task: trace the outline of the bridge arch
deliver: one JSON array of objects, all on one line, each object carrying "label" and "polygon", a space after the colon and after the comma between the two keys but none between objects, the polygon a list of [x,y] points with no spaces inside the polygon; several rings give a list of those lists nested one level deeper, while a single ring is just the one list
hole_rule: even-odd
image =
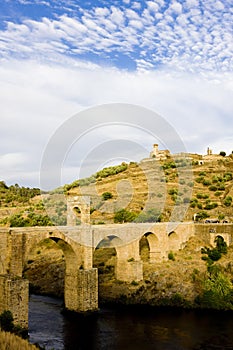
[{"label": "bridge arch", "polygon": [[177,232],[175,231],[171,231],[170,233],[169,231],[168,238],[168,247],[170,251],[173,250],[178,250],[180,249],[181,241],[180,243],[180,238]]},{"label": "bridge arch", "polygon": [[65,262],[64,285],[64,302],[67,309],[77,311],[77,305],[79,302],[80,295],[78,295],[79,284],[78,275],[78,271],[83,270],[84,268],[83,253],[81,245],[70,241],[70,240],[66,235],[58,231],[52,232],[51,231],[46,233],[38,234],[34,238],[34,240],[29,241],[27,247],[27,253],[24,257],[24,267],[31,251],[37,249],[40,243],[46,240],[50,240],[53,241],[57,248],[61,249],[63,253]]},{"label": "bridge arch", "polygon": [[99,268],[98,269],[99,279],[109,278],[116,277],[117,252],[117,246],[121,244],[122,244],[122,240],[118,237],[114,235],[110,235],[105,237],[101,240],[99,242],[96,246],[93,253],[93,267]]},{"label": "bridge arch", "polygon": [[226,244],[228,247],[231,243],[231,235],[230,235],[227,233],[222,232],[218,234],[214,233],[216,234],[210,234],[210,243],[212,246],[216,246],[216,239],[219,238],[223,240]]},{"label": "bridge arch", "polygon": [[152,263],[152,262],[156,262],[160,261],[161,257],[161,253],[159,249],[159,240],[156,234],[152,232],[147,232],[145,233],[144,233],[139,242],[139,248],[141,259],[146,262],[148,261]]}]

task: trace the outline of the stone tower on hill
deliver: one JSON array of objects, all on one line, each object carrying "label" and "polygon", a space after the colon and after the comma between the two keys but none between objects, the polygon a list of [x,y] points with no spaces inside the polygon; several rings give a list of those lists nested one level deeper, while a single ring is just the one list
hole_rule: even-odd
[{"label": "stone tower on hill", "polygon": [[171,157],[169,150],[159,150],[158,148],[158,144],[154,144],[153,147],[152,151],[150,153],[150,158],[154,158],[158,160],[165,160]]}]

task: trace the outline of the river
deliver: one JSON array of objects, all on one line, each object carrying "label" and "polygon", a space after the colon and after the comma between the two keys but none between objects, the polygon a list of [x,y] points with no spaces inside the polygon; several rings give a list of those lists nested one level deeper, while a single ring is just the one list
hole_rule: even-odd
[{"label": "river", "polygon": [[62,300],[45,296],[31,295],[29,307],[29,339],[31,343],[36,343],[48,350],[120,350],[216,350],[233,349],[233,312],[227,312],[167,309],[154,309],[103,307],[98,313],[91,316],[79,316],[62,314]]}]

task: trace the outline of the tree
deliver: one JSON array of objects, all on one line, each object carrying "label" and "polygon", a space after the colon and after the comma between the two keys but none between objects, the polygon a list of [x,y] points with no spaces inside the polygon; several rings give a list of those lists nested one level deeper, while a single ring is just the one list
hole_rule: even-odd
[{"label": "tree", "polygon": [[224,158],[226,156],[226,152],[224,151],[220,151],[219,155],[223,156]]},{"label": "tree", "polygon": [[221,253],[226,254],[227,252],[227,245],[223,238],[224,237],[218,236],[214,239],[216,240],[214,241],[216,245],[217,250]]},{"label": "tree", "polygon": [[135,220],[135,222],[139,223],[148,222],[160,222],[161,220],[161,215],[159,211],[155,208],[151,208],[146,211],[141,212]]},{"label": "tree", "polygon": [[209,214],[204,211],[200,211],[202,212],[198,212],[196,215],[196,220],[199,221],[205,219],[209,217]]},{"label": "tree", "polygon": [[232,197],[231,196],[227,196],[224,201],[223,204],[228,207],[231,206],[232,202]]},{"label": "tree", "polygon": [[105,201],[112,198],[113,196],[111,192],[105,192],[101,194],[103,195],[102,196],[103,200],[105,200]]},{"label": "tree", "polygon": [[8,332],[12,331],[14,327],[13,320],[13,316],[11,312],[12,311],[6,310],[0,314],[0,321],[1,329]]},{"label": "tree", "polygon": [[117,223],[132,222],[136,217],[137,216],[136,213],[128,211],[129,210],[123,209],[121,209],[117,211],[114,216],[114,222]]}]

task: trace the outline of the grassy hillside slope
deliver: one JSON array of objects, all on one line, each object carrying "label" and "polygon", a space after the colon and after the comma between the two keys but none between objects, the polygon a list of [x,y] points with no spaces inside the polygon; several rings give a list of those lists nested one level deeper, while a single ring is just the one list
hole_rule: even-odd
[{"label": "grassy hillside slope", "polygon": [[123,221],[130,221],[135,219],[139,221],[170,221],[173,210],[183,211],[182,221],[191,221],[196,213],[196,219],[202,220],[206,218],[217,218],[232,221],[233,217],[232,205],[233,201],[233,159],[232,155],[224,157],[215,155],[205,160],[203,164],[199,164],[195,157],[177,158],[171,158],[161,161],[152,158],[143,160],[139,163],[132,162],[128,164],[123,163],[118,166],[106,168],[88,178],[74,181],[73,183],[56,190],[51,194],[38,195],[39,189],[27,189],[14,186],[7,187],[4,182],[0,182],[0,193],[1,197],[0,208],[0,226],[29,226],[52,225],[66,225],[66,195],[77,194],[91,196],[91,224],[112,223],[116,217],[116,213],[122,209],[126,210],[129,215],[125,217]]}]

